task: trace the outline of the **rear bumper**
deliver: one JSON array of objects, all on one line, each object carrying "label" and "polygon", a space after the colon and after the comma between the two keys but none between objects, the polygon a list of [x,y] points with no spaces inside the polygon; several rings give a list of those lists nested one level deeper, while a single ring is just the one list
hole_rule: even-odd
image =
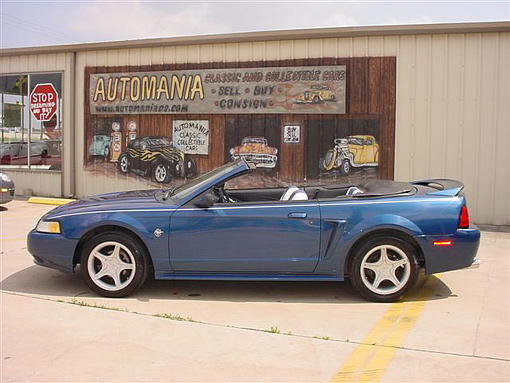
[{"label": "rear bumper", "polygon": [[[448,235],[421,236],[415,237],[423,252],[425,260],[425,273],[429,274],[454,270],[465,268],[474,268],[478,267],[480,263],[476,256],[480,241],[480,232],[474,225],[467,229],[458,229],[454,234]],[[451,246],[435,246],[434,241],[451,241]]]},{"label": "rear bumper", "polygon": [[73,272],[73,260],[74,252],[78,243],[78,240],[70,239],[58,234],[50,234],[37,232],[33,230],[27,235],[27,249],[33,257],[36,264],[66,272]]}]

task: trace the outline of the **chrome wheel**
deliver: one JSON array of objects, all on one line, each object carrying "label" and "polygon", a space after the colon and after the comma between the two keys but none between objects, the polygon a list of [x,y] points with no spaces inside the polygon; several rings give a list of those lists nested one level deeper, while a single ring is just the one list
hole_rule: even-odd
[{"label": "chrome wheel", "polygon": [[113,241],[101,243],[94,247],[89,256],[87,264],[88,273],[92,282],[102,289],[110,291],[117,291],[123,289],[131,283],[136,273],[136,265],[134,257],[131,251],[121,243]]},{"label": "chrome wheel", "polygon": [[120,160],[120,169],[123,173],[127,173],[128,169],[128,160],[127,156],[122,156]]},{"label": "chrome wheel", "polygon": [[375,247],[370,250],[363,256],[360,267],[360,273],[363,284],[371,291],[377,294],[384,295],[394,294],[404,288],[410,277],[411,273],[411,265],[408,257],[405,252],[396,246],[388,245],[381,245]]},{"label": "chrome wheel", "polygon": [[163,164],[158,164],[155,169],[154,174],[156,181],[161,183],[166,181],[167,176],[167,171],[168,171],[165,165]]}]

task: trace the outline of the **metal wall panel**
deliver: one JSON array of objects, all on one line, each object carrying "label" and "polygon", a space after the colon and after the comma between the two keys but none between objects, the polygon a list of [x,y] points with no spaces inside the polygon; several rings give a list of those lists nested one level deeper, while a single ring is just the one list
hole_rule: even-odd
[{"label": "metal wall panel", "polygon": [[[495,33],[468,33],[373,36],[207,44],[76,52],[76,130],[74,148],[76,170],[77,194],[81,196],[109,191],[143,187],[142,183],[122,177],[112,179],[83,172],[84,102],[84,70],[86,66],[138,65],[276,60],[331,57],[397,56],[397,96],[395,162],[395,179],[402,180],[436,177],[446,177],[460,179],[465,183],[472,220],[481,224],[510,225],[509,187],[510,177],[509,139],[510,121],[510,79],[509,74],[510,36],[508,32]],[[54,70],[66,67],[65,54],[0,57],[1,73],[34,70]]]},{"label": "metal wall panel", "polygon": [[[55,197],[66,196],[71,193],[71,171],[69,159],[71,155],[71,144],[69,130],[72,127],[70,110],[72,83],[71,75],[72,53],[57,53],[15,56],[6,56],[0,57],[0,73],[5,74],[13,74],[43,72],[52,72],[59,71],[63,72],[62,85],[63,108],[62,121],[63,127],[62,164],[62,173],[56,172],[39,172],[31,170],[18,169],[14,170],[6,169],[2,171],[8,174],[14,179],[16,187],[16,194],[23,194],[27,188],[33,190],[34,194],[43,195],[47,195]],[[63,183],[61,173],[63,176]]]}]

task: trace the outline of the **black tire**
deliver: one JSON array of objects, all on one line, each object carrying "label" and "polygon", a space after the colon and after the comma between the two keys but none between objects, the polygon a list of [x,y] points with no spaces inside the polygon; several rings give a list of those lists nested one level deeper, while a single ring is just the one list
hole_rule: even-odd
[{"label": "black tire", "polygon": [[186,177],[191,178],[189,177],[194,177],[197,173],[197,169],[196,164],[192,158],[188,156],[187,155],[184,159],[184,164]]},{"label": "black tire", "polygon": [[346,176],[350,174],[351,172],[351,167],[350,162],[348,159],[344,159],[340,167],[340,171],[341,175]]},{"label": "black tire", "polygon": [[130,170],[129,157],[126,153],[123,153],[119,156],[118,161],[118,167],[121,173],[127,174],[129,171]]},{"label": "black tire", "polygon": [[320,103],[320,99],[319,96],[314,96],[313,101],[314,104],[316,104]]},{"label": "black tire", "polygon": [[110,157],[110,150],[108,146],[106,147],[105,147],[103,156],[106,161],[108,161]]},{"label": "black tire", "polygon": [[[127,296],[133,294],[145,281],[147,277],[149,269],[149,264],[143,247],[138,241],[126,234],[119,232],[111,231],[97,235],[92,238],[83,246],[80,261],[80,269],[83,279],[90,289],[99,295],[107,297],[118,298]],[[110,290],[102,286],[110,285],[114,288],[115,283],[112,277],[108,274],[103,277],[94,280],[90,270],[100,272],[104,266],[99,259],[95,257],[91,259],[93,251],[99,247],[101,254],[105,254],[116,246],[110,243],[120,244],[131,253],[132,259],[130,262],[130,255],[121,248],[120,253],[124,260],[128,264],[134,264],[134,273],[132,276],[133,270],[123,270],[120,272],[119,279],[125,286],[119,285],[119,289]],[[108,256],[113,257],[113,251]],[[91,264],[89,265],[89,259]]]},{"label": "black tire", "polygon": [[168,164],[162,161],[153,165],[152,170],[152,176],[155,181],[159,183],[168,183],[171,179],[172,177],[170,168]]},{"label": "black tire", "polygon": [[[350,280],[353,287],[358,291],[361,296],[370,301],[383,302],[393,302],[397,301],[411,288],[415,285],[419,272],[419,267],[416,250],[412,244],[398,237],[392,236],[378,236],[369,239],[358,248],[353,256],[350,269]],[[376,274],[369,268],[363,268],[364,277],[362,274],[362,264],[365,257],[369,260],[373,257],[382,257],[382,250],[373,250],[381,247],[386,247],[386,251],[389,262],[396,262],[406,259],[407,263],[391,271],[396,278],[401,284],[398,286],[388,279],[383,279],[376,289],[381,291],[374,291],[375,278]]]}]

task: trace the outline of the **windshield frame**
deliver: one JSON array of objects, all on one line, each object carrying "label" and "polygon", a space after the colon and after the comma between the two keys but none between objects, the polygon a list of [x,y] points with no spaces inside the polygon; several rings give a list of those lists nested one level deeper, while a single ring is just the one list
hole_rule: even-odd
[{"label": "windshield frame", "polygon": [[177,187],[172,192],[168,199],[163,202],[171,201],[173,204],[181,206],[185,204],[200,194],[221,182],[250,170],[250,168],[244,160],[240,159],[238,160],[229,162],[197,177],[184,184]]}]

